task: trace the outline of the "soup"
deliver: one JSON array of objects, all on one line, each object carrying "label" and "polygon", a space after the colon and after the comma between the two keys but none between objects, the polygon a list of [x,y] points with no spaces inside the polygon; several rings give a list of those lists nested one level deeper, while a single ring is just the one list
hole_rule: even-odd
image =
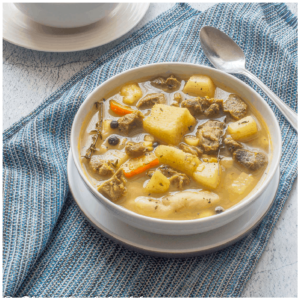
[{"label": "soup", "polygon": [[238,203],[254,190],[260,181],[264,179],[270,158],[271,142],[267,126],[257,110],[239,95],[225,87],[216,84],[210,77],[200,74],[189,77],[175,74],[168,77],[144,78],[136,82],[129,82],[106,95],[96,103],[85,119],[80,132],[79,149],[81,164],[85,174],[91,183],[101,194],[117,204],[136,213],[151,217],[172,220],[186,220],[206,217],[221,213]]}]

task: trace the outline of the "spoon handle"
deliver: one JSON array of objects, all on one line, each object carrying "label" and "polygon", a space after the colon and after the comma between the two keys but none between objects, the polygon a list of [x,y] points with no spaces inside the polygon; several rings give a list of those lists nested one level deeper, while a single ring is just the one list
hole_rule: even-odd
[{"label": "spoon handle", "polygon": [[298,132],[298,114],[295,112],[287,105],[274,93],[261,81],[253,74],[249,71],[246,69],[241,73],[244,75],[248,77],[258,85],[267,95],[274,103],[297,132]]}]

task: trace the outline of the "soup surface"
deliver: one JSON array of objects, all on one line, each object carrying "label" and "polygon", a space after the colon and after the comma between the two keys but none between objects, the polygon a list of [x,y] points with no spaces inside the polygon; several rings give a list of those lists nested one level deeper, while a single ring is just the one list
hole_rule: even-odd
[{"label": "soup surface", "polygon": [[142,79],[137,82],[129,82],[106,95],[96,103],[83,122],[79,142],[79,149],[82,167],[88,179],[97,190],[110,200],[134,212],[151,217],[173,220],[186,220],[206,217],[223,212],[245,198],[265,176],[270,157],[271,143],[268,128],[259,113],[240,95],[219,86],[208,76],[197,74],[190,77],[175,74],[168,77],[161,77]]}]

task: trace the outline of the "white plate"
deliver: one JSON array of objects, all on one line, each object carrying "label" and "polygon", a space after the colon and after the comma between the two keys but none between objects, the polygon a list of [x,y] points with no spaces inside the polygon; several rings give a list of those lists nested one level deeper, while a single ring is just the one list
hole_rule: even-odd
[{"label": "white plate", "polygon": [[109,212],[97,199],[89,190],[79,174],[75,165],[71,151],[70,150],[68,160],[68,179],[71,192],[77,204],[89,222],[104,235],[132,250],[150,255],[169,257],[182,257],[195,256],[210,253],[226,247],[236,242],[242,238],[257,226],[261,221],[268,211],[275,197],[279,182],[279,168],[263,193],[249,208],[247,212],[230,223],[211,231],[198,234],[181,236],[173,236],[162,235],[146,232],[130,226],[113,216]]},{"label": "white plate", "polygon": [[51,52],[67,52],[85,50],[106,44],[122,36],[134,27],[142,19],[149,7],[149,3],[120,3],[109,15],[97,22],[87,26],[67,29],[48,27],[35,22],[19,11],[13,3],[3,3],[3,39],[11,43],[27,48],[35,50]]}]

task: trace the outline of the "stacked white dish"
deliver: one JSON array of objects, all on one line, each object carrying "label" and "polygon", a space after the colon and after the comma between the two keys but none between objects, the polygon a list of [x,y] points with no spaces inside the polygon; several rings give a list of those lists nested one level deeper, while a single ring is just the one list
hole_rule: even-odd
[{"label": "stacked white dish", "polygon": [[281,136],[279,126],[274,114],[266,102],[251,88],[237,78],[218,70],[203,66],[184,63],[158,63],[129,70],[113,77],[102,84],[89,95],[76,114],[72,128],[71,137],[71,150],[68,162],[68,172],[70,187],[76,202],[87,218],[94,226],[106,235],[130,248],[150,254],[165,256],[187,256],[198,255],[221,249],[237,241],[258,225],[269,209],[275,196],[279,181],[279,164],[281,153],[281,147],[273,147],[271,157],[266,176],[245,199],[221,214],[201,219],[182,221],[156,219],[136,214],[114,203],[103,196],[93,187],[84,174],[80,163],[78,149],[78,139],[82,123],[86,115],[97,100],[118,86],[129,81],[133,81],[143,77],[173,74],[204,74],[210,76],[217,83],[221,83],[235,91],[253,104],[261,114],[268,125],[273,145],[281,145]]},{"label": "stacked white dish", "polygon": [[108,43],[122,36],[132,29],[142,19],[149,7],[149,3],[97,3],[81,4],[71,3],[67,4],[61,3],[3,3],[3,39],[9,42],[27,48],[40,51],[55,52],[68,52],[84,50],[100,46]]}]

